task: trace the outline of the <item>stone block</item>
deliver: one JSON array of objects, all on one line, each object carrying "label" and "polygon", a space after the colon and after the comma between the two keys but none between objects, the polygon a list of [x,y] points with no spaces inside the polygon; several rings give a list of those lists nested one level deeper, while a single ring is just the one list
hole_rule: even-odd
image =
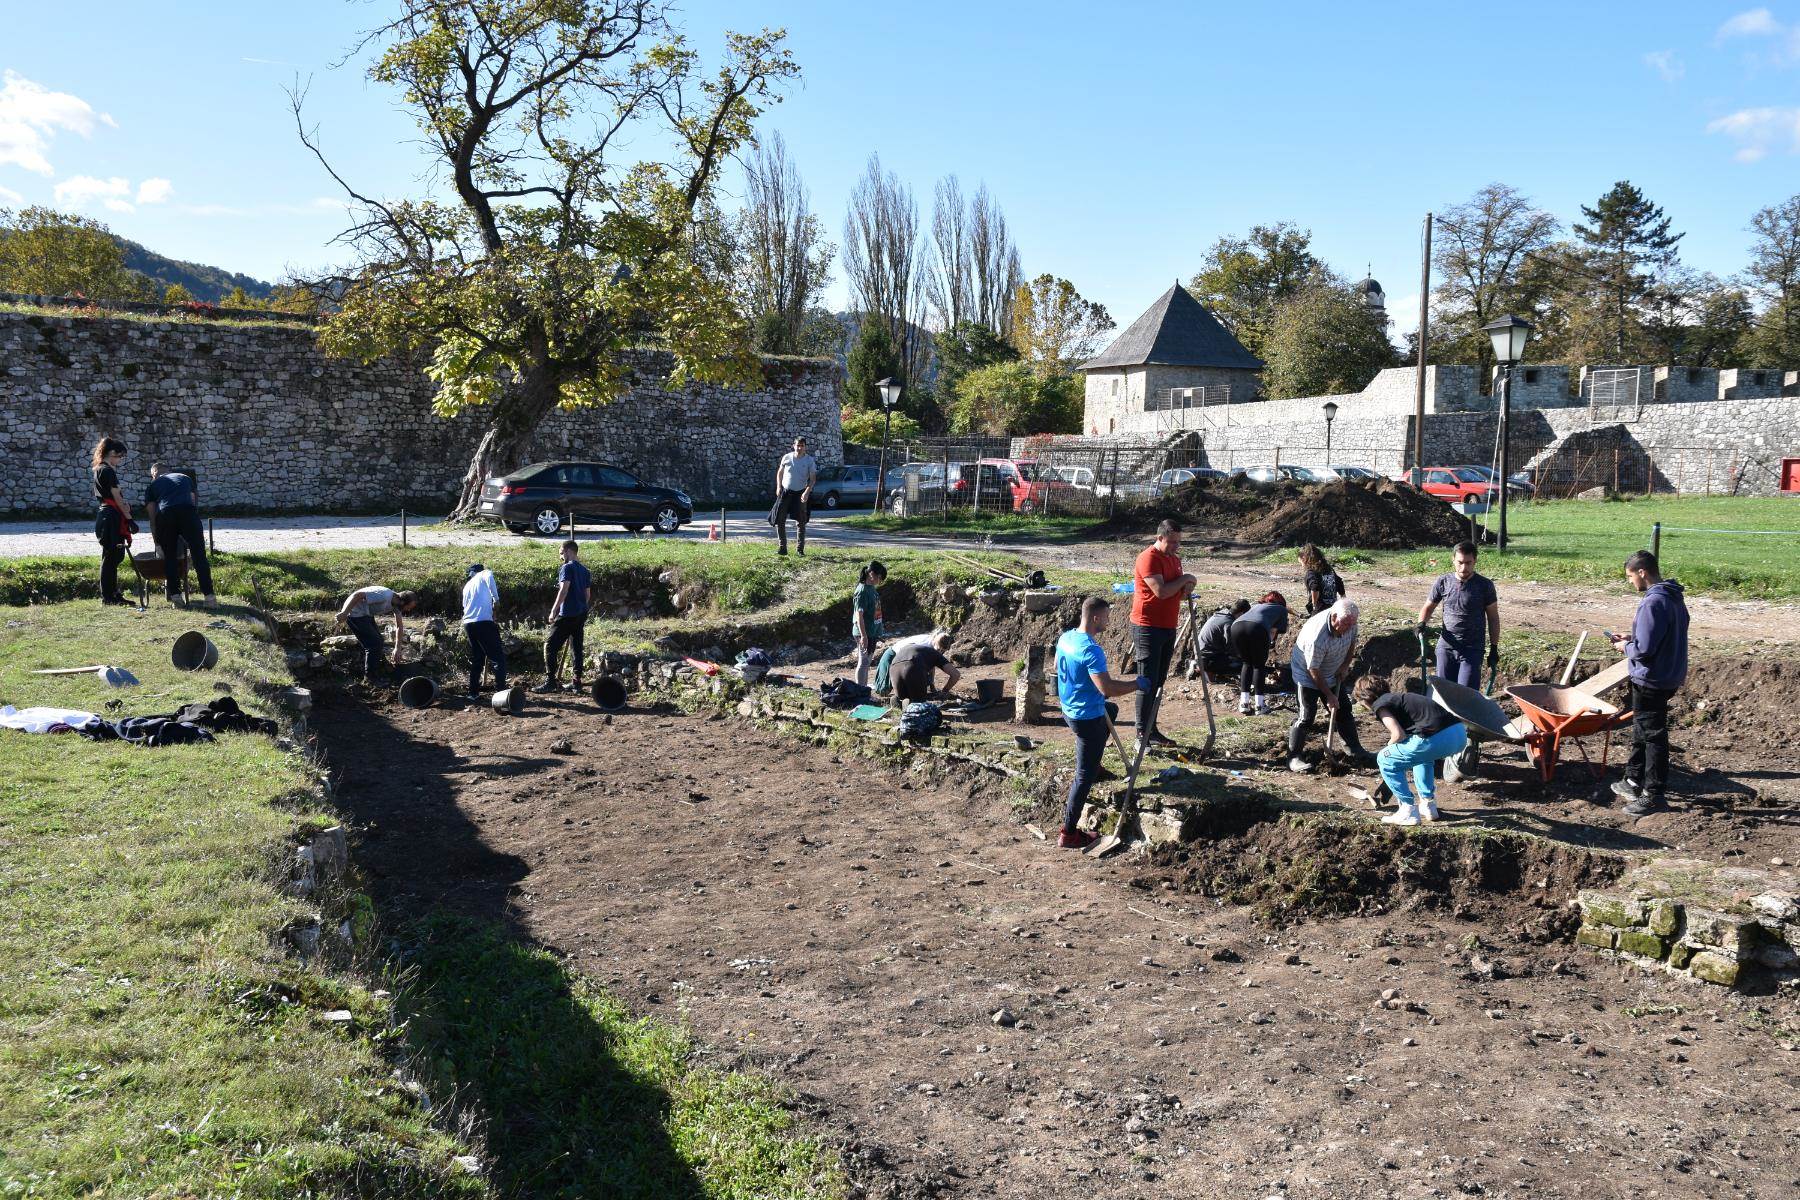
[{"label": "stone block", "polygon": [[1652,933],[1636,930],[1627,930],[1619,933],[1617,940],[1617,949],[1621,952],[1661,961],[1669,951],[1669,941]]},{"label": "stone block", "polygon": [[1681,906],[1673,901],[1665,900],[1651,902],[1647,907],[1647,925],[1651,933],[1664,938],[1673,937],[1679,929],[1681,914]]},{"label": "stone block", "polygon": [[1195,833],[1195,822],[1190,811],[1183,809],[1167,809],[1159,812],[1141,814],[1140,824],[1144,837],[1152,844],[1170,844],[1193,840]]},{"label": "stone block", "polygon": [[1800,966],[1800,953],[1780,942],[1769,941],[1759,946],[1755,952],[1755,961],[1761,965],[1778,971],[1791,971]]},{"label": "stone block", "polygon": [[1578,931],[1576,937],[1577,944],[1601,950],[1614,950],[1616,935],[1613,930],[1605,927],[1584,925]]},{"label": "stone block", "polygon": [[321,879],[327,882],[332,881],[342,876],[348,868],[348,853],[346,833],[342,826],[333,826],[314,835],[309,844],[314,863]]},{"label": "stone block", "polygon": [[1725,912],[1688,906],[1686,910],[1686,925],[1685,940],[1698,947],[1714,949],[1735,958],[1748,937],[1753,937],[1754,923],[1750,919]]},{"label": "stone block", "polygon": [[1760,915],[1772,918],[1780,922],[1793,921],[1800,913],[1800,909],[1793,897],[1777,892],[1770,892],[1753,897],[1749,905]]},{"label": "stone block", "polygon": [[1667,961],[1669,966],[1678,969],[1686,968],[1695,952],[1693,947],[1684,942],[1678,942],[1671,947]]},{"label": "stone block", "polygon": [[1694,955],[1688,964],[1690,974],[1704,981],[1730,987],[1738,982],[1742,965],[1735,959],[1708,951],[1702,951]]},{"label": "stone block", "polygon": [[1023,596],[1025,609],[1029,613],[1038,614],[1056,611],[1061,604],[1062,596],[1060,592],[1046,591],[1026,591]]},{"label": "stone block", "polygon": [[1610,926],[1616,928],[1634,928],[1643,926],[1646,921],[1645,906],[1636,899],[1615,894],[1592,891],[1583,891],[1578,894],[1578,901],[1583,917],[1584,924]]}]

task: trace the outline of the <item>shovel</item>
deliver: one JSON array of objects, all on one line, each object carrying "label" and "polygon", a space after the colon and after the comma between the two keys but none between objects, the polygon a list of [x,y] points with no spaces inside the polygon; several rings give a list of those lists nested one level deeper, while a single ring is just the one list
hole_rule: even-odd
[{"label": "shovel", "polygon": [[[1126,793],[1113,834],[1104,837],[1085,852],[1089,857],[1104,858],[1119,850],[1136,825],[1135,784],[1147,745],[1147,739],[1139,738],[1135,755],[1129,759]],[[1159,705],[1162,688],[1159,686],[1152,695],[1143,724],[1154,729],[1154,718]],[[1109,730],[1122,758],[1126,758],[1124,746],[1109,715],[1108,720]]]},{"label": "shovel", "polygon": [[76,668],[42,669],[31,672],[40,675],[74,675],[93,674],[112,687],[138,686],[140,681],[129,670],[107,665],[97,665]]}]

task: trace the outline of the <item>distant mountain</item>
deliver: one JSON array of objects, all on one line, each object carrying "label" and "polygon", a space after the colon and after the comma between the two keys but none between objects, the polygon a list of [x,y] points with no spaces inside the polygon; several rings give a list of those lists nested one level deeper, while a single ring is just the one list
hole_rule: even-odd
[{"label": "distant mountain", "polygon": [[128,239],[116,238],[124,253],[124,266],[151,279],[159,294],[172,284],[181,284],[198,302],[217,303],[238,286],[255,299],[269,298],[274,292],[274,285],[247,275],[229,272],[218,267],[170,259]]}]

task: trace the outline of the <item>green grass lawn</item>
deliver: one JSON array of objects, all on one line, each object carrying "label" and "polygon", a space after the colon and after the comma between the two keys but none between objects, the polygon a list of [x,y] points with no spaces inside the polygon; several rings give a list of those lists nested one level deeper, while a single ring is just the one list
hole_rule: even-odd
[{"label": "green grass lawn", "polygon": [[[227,735],[213,744],[152,749],[0,730],[0,1197],[422,1197],[553,1196],[834,1197],[845,1190],[837,1160],[815,1140],[797,1134],[778,1091],[753,1076],[713,1069],[680,1028],[633,1017],[601,990],[497,929],[434,918],[392,930],[353,892],[340,899],[366,934],[356,974],[306,966],[283,952],[278,930],[317,911],[282,889],[297,832],[333,824],[305,758],[260,735]],[[158,712],[213,695],[223,681],[247,709],[269,712],[259,697],[287,680],[283,656],[241,610],[202,616],[158,606],[145,613],[81,603],[0,609],[0,700],[124,713]],[[226,624],[205,629],[222,653],[217,672],[184,676],[167,663],[175,633],[217,616]],[[144,685],[115,692],[91,677],[36,677],[33,668],[96,663],[128,667]],[[491,1125],[478,1146],[456,1136],[467,1116]],[[401,1065],[425,1081],[430,1110],[402,1083]],[[478,1175],[453,1162],[474,1150],[485,1164]]]},{"label": "green grass lawn", "polygon": [[1008,512],[988,513],[959,508],[943,512],[900,517],[889,513],[870,513],[837,519],[833,524],[879,532],[928,536],[989,537],[1002,541],[1069,541],[1098,524],[1101,519],[1091,516],[1050,516]]}]

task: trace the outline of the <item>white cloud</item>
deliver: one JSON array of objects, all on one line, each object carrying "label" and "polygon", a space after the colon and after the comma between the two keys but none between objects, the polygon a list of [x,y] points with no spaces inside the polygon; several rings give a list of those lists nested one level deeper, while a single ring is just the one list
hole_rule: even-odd
[{"label": "white cloud", "polygon": [[98,204],[113,212],[126,213],[135,211],[130,201],[132,190],[128,180],[122,177],[103,179],[81,174],[56,183],[54,190],[55,201],[59,206],[66,205],[77,209]]},{"label": "white cloud", "polygon": [[1741,162],[1756,162],[1773,153],[1800,153],[1800,107],[1782,107],[1770,106],[1744,109],[1713,120],[1706,127],[1707,133],[1724,135],[1739,145],[1734,158]]},{"label": "white cloud", "polygon": [[140,204],[158,204],[168,201],[174,190],[171,181],[165,178],[156,177],[144,180],[139,184],[136,193],[136,202]]},{"label": "white cloud", "polygon": [[1716,34],[1718,40],[1740,37],[1774,36],[1780,34],[1784,28],[1768,8],[1759,7],[1736,14],[1722,24]]},{"label": "white cloud", "polygon": [[0,186],[0,203],[13,204],[23,204],[24,198],[22,194],[4,186]]},{"label": "white cloud", "polygon": [[117,127],[109,115],[96,112],[87,102],[71,94],[52,91],[9,70],[0,80],[0,165],[12,164],[41,175],[51,175],[53,170],[46,153],[55,134],[65,130],[88,138],[97,123]]},{"label": "white cloud", "polygon": [[1672,83],[1682,78],[1685,73],[1685,65],[1674,50],[1660,50],[1646,53],[1643,57],[1644,63],[1656,72],[1664,82]]}]

